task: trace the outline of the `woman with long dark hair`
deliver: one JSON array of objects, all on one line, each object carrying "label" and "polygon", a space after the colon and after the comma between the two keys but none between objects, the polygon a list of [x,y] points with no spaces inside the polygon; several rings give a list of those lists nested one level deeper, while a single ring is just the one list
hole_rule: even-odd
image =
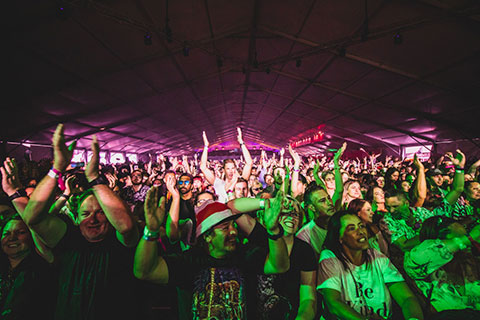
[{"label": "woman with long dark hair", "polygon": [[30,231],[18,214],[7,220],[1,231],[0,278],[0,318],[4,320],[7,319],[51,319],[53,316],[53,304],[52,279],[49,264],[36,252],[34,243]]},{"label": "woman with long dark hair", "polygon": [[348,210],[359,217],[366,226],[368,234],[368,239],[370,247],[378,250],[387,256],[389,255],[389,239],[391,239],[391,235],[382,217],[376,214],[372,210],[372,206],[368,201],[361,199],[356,199],[349,202]]},{"label": "woman with long dark hair", "polygon": [[387,191],[385,190],[397,189],[396,183],[399,179],[400,173],[398,169],[394,167],[391,167],[386,171],[385,176],[385,185],[383,189],[383,190]]},{"label": "woman with long dark hair", "polygon": [[359,217],[347,211],[339,211],[330,218],[327,235],[324,244],[325,249],[321,253],[319,266],[317,288],[323,296],[327,310],[326,318],[351,319],[383,319],[392,317],[391,295],[400,306],[405,319],[415,318],[423,319],[422,311],[417,300],[406,284],[403,278],[386,256],[376,250],[369,248],[368,235],[365,224],[361,221]]}]

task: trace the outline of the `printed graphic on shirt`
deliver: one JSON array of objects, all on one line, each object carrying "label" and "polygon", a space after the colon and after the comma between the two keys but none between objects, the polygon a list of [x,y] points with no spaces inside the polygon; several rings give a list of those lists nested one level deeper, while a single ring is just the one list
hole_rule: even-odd
[{"label": "printed graphic on shirt", "polygon": [[201,271],[195,280],[194,285],[192,308],[193,319],[245,319],[246,310],[245,303],[245,283],[242,273],[236,268],[209,268]]},{"label": "printed graphic on shirt", "polygon": [[261,315],[261,319],[290,319],[292,314],[293,309],[292,304],[287,297],[282,296],[275,288],[275,282],[279,280],[277,275],[257,275],[258,283],[257,289],[258,293],[259,301],[258,303],[259,315]]}]

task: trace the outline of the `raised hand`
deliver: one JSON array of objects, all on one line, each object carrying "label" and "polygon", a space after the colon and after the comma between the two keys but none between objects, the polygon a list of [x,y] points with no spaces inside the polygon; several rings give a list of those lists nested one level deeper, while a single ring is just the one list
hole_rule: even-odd
[{"label": "raised hand", "polygon": [[242,136],[242,132],[240,128],[238,126],[237,128],[237,140],[240,145],[244,144]]},{"label": "raised hand", "polygon": [[53,168],[60,172],[64,172],[70,163],[73,155],[73,151],[76,145],[76,141],[73,142],[67,147],[65,143],[64,130],[64,124],[59,124],[56,129],[52,139],[54,154],[54,163]]},{"label": "raised hand", "polygon": [[13,194],[18,190],[22,188],[19,178],[18,173],[18,168],[15,159],[7,157],[4,163],[4,167],[0,167],[0,170],[2,174],[2,187],[5,193],[9,196]]},{"label": "raised hand", "polygon": [[85,171],[85,175],[87,179],[88,183],[94,180],[99,177],[99,154],[100,150],[98,141],[96,135],[94,135],[91,144],[92,156],[90,160],[87,164]]},{"label": "raised hand", "polygon": [[204,145],[204,147],[209,147],[209,142],[206,135],[205,131],[204,130],[202,134]]},{"label": "raised hand", "polygon": [[65,189],[63,193],[66,195],[71,195],[73,190],[75,186],[75,182],[76,178],[75,175],[72,175],[68,177],[65,182]]},{"label": "raised hand", "polygon": [[341,147],[342,148],[338,149],[334,156],[334,164],[339,164],[339,161],[343,154],[346,149],[348,143],[344,142]]},{"label": "raised hand", "polygon": [[414,156],[413,165],[418,169],[424,169],[424,166],[422,162],[418,159],[417,154],[414,154]]},{"label": "raised hand", "polygon": [[174,198],[179,197],[180,195],[178,190],[176,187],[176,180],[174,176],[173,175],[169,175],[166,180],[166,185],[167,189]]},{"label": "raised hand", "polygon": [[465,155],[461,150],[458,149],[456,150],[457,154],[455,158],[454,158],[452,153],[447,153],[446,155],[455,166],[458,167],[464,168],[466,160],[466,156]]},{"label": "raised hand", "polygon": [[164,221],[165,216],[164,211],[160,209],[159,202],[160,198],[159,194],[159,190],[157,187],[153,187],[148,190],[146,196],[144,204],[145,220],[148,230],[154,232],[159,230]]},{"label": "raised hand", "polygon": [[117,180],[117,178],[116,175],[108,173],[106,173],[105,176],[107,179],[109,183],[109,188],[113,190],[116,187],[118,178]]},{"label": "raised hand", "polygon": [[288,149],[290,154],[294,161],[295,166],[296,165],[299,165],[301,161],[300,156],[295,152],[291,146],[290,144],[288,147]]},{"label": "raised hand", "polygon": [[265,209],[264,220],[266,230],[271,234],[275,234],[278,233],[278,228],[279,224],[278,221],[282,208],[285,198],[282,191],[278,191],[276,197],[272,199],[270,199],[269,204],[271,205],[267,205]]},{"label": "raised hand", "polygon": [[282,148],[280,150],[280,156],[283,157],[285,152],[285,150],[286,149]]}]

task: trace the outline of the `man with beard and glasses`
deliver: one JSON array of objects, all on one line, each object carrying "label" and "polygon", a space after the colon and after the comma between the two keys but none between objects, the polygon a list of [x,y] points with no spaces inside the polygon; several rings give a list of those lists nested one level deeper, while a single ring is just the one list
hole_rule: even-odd
[{"label": "man with beard and glasses", "polygon": [[130,178],[131,176],[131,181],[132,185],[124,187],[121,191],[120,195],[122,199],[126,201],[132,209],[136,204],[145,202],[145,197],[149,187],[142,182],[143,178],[143,174],[142,171],[137,169],[132,172]]},{"label": "man with beard and glasses", "polygon": [[192,190],[193,188],[193,178],[189,173],[183,173],[176,182],[174,176],[168,176],[166,179],[166,187],[171,196],[167,201],[166,208],[166,212],[168,212],[166,223],[166,233],[171,243],[176,243],[181,239],[181,246],[184,251],[190,245],[196,241],[191,230],[195,230],[196,224],[194,205],[193,201],[194,199]]}]

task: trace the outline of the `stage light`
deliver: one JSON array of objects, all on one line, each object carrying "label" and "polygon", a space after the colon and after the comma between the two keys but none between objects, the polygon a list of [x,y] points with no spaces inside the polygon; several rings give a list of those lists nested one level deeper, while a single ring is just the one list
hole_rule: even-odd
[{"label": "stage light", "polygon": [[395,45],[398,45],[403,43],[403,37],[401,33],[397,32],[398,33],[395,33],[393,37],[393,41]]},{"label": "stage light", "polygon": [[299,57],[299,59],[296,59],[296,66],[297,68],[301,67],[302,63],[302,61]]},{"label": "stage light", "polygon": [[151,45],[152,45],[152,34],[150,32],[146,32],[144,36],[144,44],[148,46]]}]

